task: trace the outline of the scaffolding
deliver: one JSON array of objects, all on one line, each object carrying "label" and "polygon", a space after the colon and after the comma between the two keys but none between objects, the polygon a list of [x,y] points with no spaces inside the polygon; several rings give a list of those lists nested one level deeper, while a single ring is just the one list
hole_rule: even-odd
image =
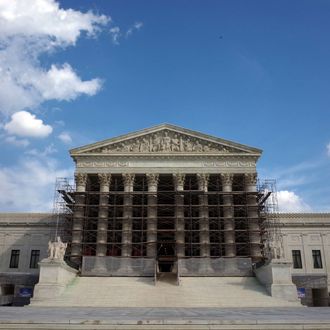
[{"label": "scaffolding", "polygon": [[273,259],[279,259],[283,257],[283,238],[281,232],[281,226],[279,218],[279,214],[277,196],[276,180],[272,179],[267,179],[263,180],[258,180],[258,189],[259,193],[258,202],[260,206],[260,220],[261,236],[263,244],[263,253],[265,261],[269,261]]},{"label": "scaffolding", "polygon": [[[173,176],[164,174],[159,175],[157,192],[149,192],[146,175],[135,175],[133,192],[125,192],[122,175],[112,175],[109,192],[104,193],[100,192],[100,186],[97,175],[89,174],[85,192],[77,193],[71,179],[61,178],[56,179],[54,203],[54,213],[57,217],[57,224],[56,236],[61,236],[64,241],[68,242],[67,257],[71,258],[71,246],[73,231],[73,220],[76,207],[83,208],[82,226],[80,230],[82,256],[97,256],[98,223],[101,197],[106,199],[107,203],[101,207],[107,207],[106,256],[121,257],[124,249],[129,250],[129,258],[144,258],[148,256],[148,249],[153,245],[156,252],[156,258],[162,259],[177,257],[179,248],[184,252],[183,258],[200,257],[205,250],[211,258],[228,257],[226,253],[226,247],[230,244],[235,246],[235,257],[251,257],[251,228],[248,223],[258,222],[258,229],[253,233],[261,237],[259,244],[263,253],[261,258],[265,260],[269,259],[274,242],[281,242],[276,195],[276,180],[259,180],[257,186],[257,191],[248,192],[244,188],[244,175],[234,175],[231,192],[222,191],[222,182],[220,176],[215,174],[209,176],[207,191],[199,190],[198,182],[195,174],[185,175],[184,191],[175,191]],[[148,212],[151,208],[157,211],[156,228],[154,233],[157,237],[156,242],[148,240]],[[234,227],[235,244],[226,242],[226,213],[230,207]],[[183,223],[183,243],[178,242],[178,220]],[[126,232],[123,228],[123,224],[128,218],[130,222],[130,229]],[[132,238],[129,247],[123,238],[126,234]],[[255,205],[248,204],[251,198],[257,201]],[[227,204],[229,197],[232,205]],[[124,212],[129,209],[129,214]]]},{"label": "scaffolding", "polygon": [[73,183],[73,179],[68,178],[58,177],[57,179],[56,177],[55,188],[53,206],[53,215],[56,220],[56,228],[54,236],[54,242],[59,235],[64,242],[70,242],[72,236],[71,232],[72,220],[72,208],[74,201],[71,196],[75,189]]}]

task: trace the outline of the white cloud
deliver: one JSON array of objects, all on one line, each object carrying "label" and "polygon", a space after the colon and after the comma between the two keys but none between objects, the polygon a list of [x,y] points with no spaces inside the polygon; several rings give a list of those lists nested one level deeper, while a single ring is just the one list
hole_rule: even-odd
[{"label": "white cloud", "polygon": [[62,132],[58,137],[62,142],[66,144],[70,144],[72,141],[71,135],[67,132]]},{"label": "white cloud", "polygon": [[126,32],[122,32],[120,28],[117,26],[110,28],[109,30],[110,36],[111,34],[112,41],[115,45],[119,45],[119,42],[122,37],[126,37],[127,38],[132,35],[134,31],[138,31],[142,28],[143,24],[142,22],[137,22],[132,25],[132,26],[128,28]]},{"label": "white cloud", "polygon": [[120,28],[116,26],[117,27],[114,27],[109,30],[113,43],[117,45],[119,44],[119,39],[121,36]]},{"label": "white cloud", "polygon": [[6,142],[19,147],[27,147],[29,145],[29,141],[26,139],[18,139],[14,136],[7,136],[5,139]]},{"label": "white cloud", "polygon": [[50,146],[45,147],[45,149],[44,150],[32,149],[26,151],[25,154],[37,157],[38,158],[43,158],[48,156],[57,152],[57,150],[54,146],[53,144],[48,145]]},{"label": "white cloud", "polygon": [[84,30],[88,35],[94,35],[101,26],[109,22],[110,18],[103,15],[96,15],[91,12],[84,13],[70,9],[64,10],[59,7],[59,3],[53,0],[39,0],[35,1],[25,0],[9,0],[0,2],[0,24],[1,38],[9,38],[16,35],[34,36],[50,38],[54,42],[58,44],[74,44]]},{"label": "white cloud", "polygon": [[32,77],[34,79],[30,79],[30,83],[34,88],[40,92],[44,100],[52,100],[50,99],[63,100],[68,101],[74,99],[81,94],[85,94],[91,96],[96,94],[100,90],[101,84],[100,79],[93,79],[89,81],[83,81],[78,77],[69,64],[65,63],[62,67],[58,67],[54,65],[52,65],[50,70],[46,72],[40,72]]},{"label": "white cloud", "polygon": [[30,137],[41,138],[46,137],[51,134],[53,129],[50,125],[45,125],[41,119],[37,119],[36,116],[26,111],[15,112],[11,117],[11,121],[6,124],[4,128],[9,134],[14,135],[25,137]]},{"label": "white cloud", "polygon": [[8,115],[24,109],[33,109],[43,102],[49,100],[72,100],[82,94],[93,95],[101,89],[101,81],[97,79],[83,81],[67,63],[60,65],[51,65],[49,69],[43,68],[38,60],[40,55],[75,44],[83,32],[93,36],[101,27],[109,22],[110,18],[103,15],[96,15],[90,12],[84,13],[70,9],[61,9],[55,0],[40,0],[36,1],[24,0],[12,0],[10,1],[0,1],[0,112]]},{"label": "white cloud", "polygon": [[53,206],[53,201],[55,181],[56,177],[67,177],[72,175],[72,169],[67,169],[59,168],[57,163],[54,159],[48,158],[25,157],[20,160],[18,164],[11,168],[5,167],[0,167],[0,179],[1,183],[0,188],[0,209],[2,212],[7,211],[35,211],[51,211]]},{"label": "white cloud", "polygon": [[136,22],[136,23],[126,31],[126,37],[130,36],[134,31],[138,31],[142,28],[143,24],[143,22]]},{"label": "white cloud", "polygon": [[327,153],[327,154],[330,158],[330,142],[329,142],[326,147]]},{"label": "white cloud", "polygon": [[296,192],[286,190],[282,190],[277,192],[277,199],[280,213],[281,212],[308,212],[312,211],[311,207],[305,202],[304,202],[302,198],[295,193]]}]

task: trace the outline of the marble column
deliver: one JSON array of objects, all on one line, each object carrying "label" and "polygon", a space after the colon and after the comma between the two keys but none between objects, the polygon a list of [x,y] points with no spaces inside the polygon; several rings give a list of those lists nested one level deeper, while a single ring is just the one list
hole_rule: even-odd
[{"label": "marble column", "polygon": [[210,248],[209,225],[208,202],[208,195],[206,194],[208,191],[208,184],[209,174],[197,174],[198,190],[202,192],[199,196],[199,217],[200,221],[199,225],[200,233],[200,257],[210,257]]},{"label": "marble column", "polygon": [[148,198],[147,221],[147,257],[156,258],[157,254],[157,192],[159,176],[160,175],[151,173],[146,175],[147,179],[148,187]]},{"label": "marble column", "polygon": [[85,213],[85,195],[87,179],[87,174],[83,173],[75,173],[76,190],[75,197],[75,202],[73,214],[72,241],[71,250],[71,258],[73,262],[81,263],[82,251],[83,225]]},{"label": "marble column", "polygon": [[111,180],[111,174],[102,173],[98,175],[100,185],[99,206],[98,218],[97,231],[97,239],[96,256],[106,256],[107,252],[107,242],[108,220],[108,214],[109,192],[109,188]]},{"label": "marble column", "polygon": [[257,196],[256,192],[257,192],[256,186],[257,180],[257,173],[245,173],[245,190],[247,194],[247,210],[248,224],[250,247],[250,254],[253,260],[257,260],[262,257],[261,246],[261,237],[259,223],[259,216],[258,211]]},{"label": "marble column", "polygon": [[234,216],[233,201],[232,190],[233,174],[227,173],[221,174],[222,182],[222,191],[224,192],[223,197],[223,206],[224,228],[225,255],[227,257],[236,257],[235,234],[235,223]]},{"label": "marble column", "polygon": [[185,234],[184,229],[185,231],[184,208],[184,194],[182,193],[184,189],[185,174],[173,174],[174,183],[175,187],[176,194],[175,203],[175,216],[176,220],[175,224],[176,254],[179,259],[185,257]]},{"label": "marble column", "polygon": [[134,182],[135,175],[131,173],[123,174],[124,186],[124,190],[123,211],[122,235],[122,256],[127,257],[131,256],[132,250],[132,210],[133,196],[131,193],[133,192]]}]

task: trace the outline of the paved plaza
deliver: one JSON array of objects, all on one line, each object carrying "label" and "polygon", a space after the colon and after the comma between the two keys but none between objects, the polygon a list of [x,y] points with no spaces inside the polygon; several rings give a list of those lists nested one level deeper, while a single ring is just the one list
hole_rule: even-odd
[{"label": "paved plaza", "polygon": [[291,308],[224,308],[220,309],[208,308],[86,308],[53,308],[31,307],[1,307],[0,312],[0,329],[126,329],[232,329],[330,329],[330,308],[309,308],[305,307]]}]

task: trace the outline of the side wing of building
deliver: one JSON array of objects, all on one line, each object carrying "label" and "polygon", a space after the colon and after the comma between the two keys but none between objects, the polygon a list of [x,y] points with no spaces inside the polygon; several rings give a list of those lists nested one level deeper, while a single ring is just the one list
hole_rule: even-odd
[{"label": "side wing of building", "polygon": [[329,302],[330,281],[329,277],[330,271],[330,213],[284,213],[279,215],[280,218],[281,232],[283,239],[284,254],[286,258],[292,261],[292,277],[301,295],[303,303],[308,305],[327,306]]},{"label": "side wing of building", "polygon": [[38,266],[38,262],[47,256],[47,249],[49,240],[55,238],[57,221],[56,217],[48,213],[0,213],[0,305],[13,304],[22,304],[26,303],[33,290],[34,285],[38,282],[39,271]]}]

